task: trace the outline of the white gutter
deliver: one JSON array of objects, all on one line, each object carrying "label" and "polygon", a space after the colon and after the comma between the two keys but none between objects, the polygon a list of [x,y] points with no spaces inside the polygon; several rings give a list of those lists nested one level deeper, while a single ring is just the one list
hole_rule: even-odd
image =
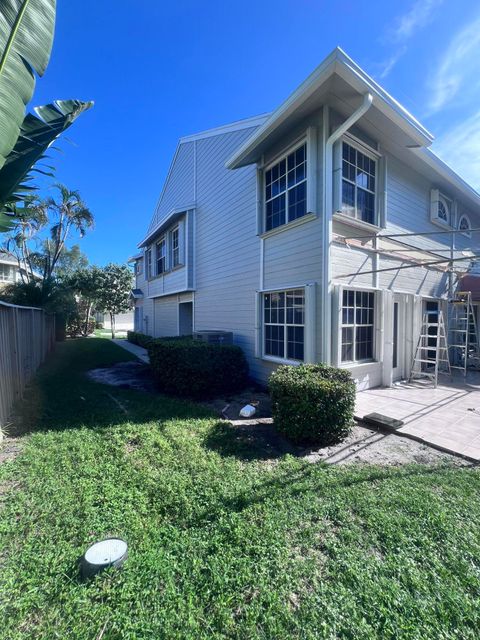
[{"label": "white gutter", "polygon": [[[331,331],[332,327],[331,308],[331,271],[330,267],[332,236],[333,196],[333,146],[369,109],[373,103],[373,97],[371,93],[366,93],[361,106],[339,127],[327,138],[325,145],[324,170],[324,196],[322,224],[323,248],[322,263],[322,308],[320,328],[321,334],[321,361],[330,364],[331,360]],[[324,127],[328,118],[324,117]],[[328,133],[328,129],[324,134]]]}]

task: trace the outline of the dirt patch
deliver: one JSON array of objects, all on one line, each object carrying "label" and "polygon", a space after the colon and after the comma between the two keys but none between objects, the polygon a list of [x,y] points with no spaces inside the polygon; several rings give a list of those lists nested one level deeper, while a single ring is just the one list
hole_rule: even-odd
[{"label": "dirt patch", "polygon": [[10,438],[6,437],[0,441],[0,464],[7,461],[14,459],[20,452],[22,448],[19,440],[15,438]]},{"label": "dirt patch", "polygon": [[393,434],[362,426],[356,424],[349,437],[339,444],[329,447],[306,451],[303,457],[312,462],[324,461],[331,464],[349,464],[356,463],[397,466],[411,463],[426,464],[435,464],[446,462],[460,466],[468,465],[469,463],[463,459],[440,451],[419,442]]},{"label": "dirt patch", "polygon": [[226,396],[222,396],[202,403],[218,415],[228,420],[244,420],[247,425],[249,419],[244,419],[240,417],[240,410],[249,403],[256,408],[255,419],[271,418],[271,403],[270,396],[264,391],[257,387],[251,386],[244,391],[238,394]]},{"label": "dirt patch", "polygon": [[87,372],[87,377],[95,382],[127,389],[132,389],[150,392],[156,391],[150,367],[142,363],[133,361],[131,362],[121,362],[110,367],[94,369]]},{"label": "dirt patch", "polygon": [[328,447],[318,448],[306,448],[293,445],[275,430],[272,419],[267,418],[258,420],[233,420],[225,427],[214,434],[207,444],[226,455],[233,455],[246,460],[257,459],[272,463],[285,454],[290,454],[313,463],[323,461],[329,464],[372,464],[384,466],[397,466],[412,463],[431,465],[446,462],[460,466],[470,464],[463,459],[437,450],[422,443],[396,435],[358,425],[354,427],[350,435],[342,442]]}]

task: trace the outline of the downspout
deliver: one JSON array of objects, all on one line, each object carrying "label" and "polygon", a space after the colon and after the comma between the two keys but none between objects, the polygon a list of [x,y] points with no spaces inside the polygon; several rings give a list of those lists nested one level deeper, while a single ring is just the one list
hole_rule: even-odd
[{"label": "downspout", "polygon": [[373,102],[373,96],[368,92],[364,97],[362,104],[349,118],[328,137],[325,144],[324,181],[324,199],[322,232],[323,236],[322,275],[322,298],[321,347],[321,360],[326,363],[331,363],[331,331],[332,327],[331,308],[331,271],[330,266],[332,235],[333,197],[333,146],[368,110]]}]

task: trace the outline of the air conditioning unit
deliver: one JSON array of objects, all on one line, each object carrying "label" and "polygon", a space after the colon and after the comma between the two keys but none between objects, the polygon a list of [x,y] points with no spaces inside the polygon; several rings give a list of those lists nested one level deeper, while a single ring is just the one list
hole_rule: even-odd
[{"label": "air conditioning unit", "polygon": [[193,334],[194,339],[206,342],[212,344],[233,344],[233,332],[213,330],[205,330],[203,331],[198,331]]}]

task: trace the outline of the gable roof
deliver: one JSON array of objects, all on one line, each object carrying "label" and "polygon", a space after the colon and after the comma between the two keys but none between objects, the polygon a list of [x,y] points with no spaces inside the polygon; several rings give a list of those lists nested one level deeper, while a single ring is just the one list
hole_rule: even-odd
[{"label": "gable roof", "polygon": [[268,119],[235,153],[226,163],[227,168],[234,169],[257,161],[262,153],[271,143],[272,138],[278,130],[288,128],[298,112],[304,113],[322,104],[322,99],[331,87],[331,80],[335,77],[342,80],[360,95],[372,93],[375,108],[406,133],[411,140],[411,144],[423,146],[431,144],[433,136],[417,119],[389,94],[341,49],[337,47],[278,108],[274,110]]},{"label": "gable roof", "polygon": [[341,94],[341,99],[337,102],[348,115],[359,106],[359,99],[369,92],[373,97],[373,103],[364,120],[366,125],[369,118],[374,119],[377,130],[395,132],[397,148],[402,151],[403,159],[417,170],[427,175],[435,182],[446,185],[456,197],[461,195],[470,204],[480,208],[480,194],[464,180],[450,167],[428,148],[434,140],[434,136],[404,107],[374,80],[338,46],[278,108],[274,110],[268,118],[236,151],[225,164],[227,168],[234,169],[259,161],[263,153],[277,141],[296,122],[313,110],[321,107],[328,95],[336,92]]}]

